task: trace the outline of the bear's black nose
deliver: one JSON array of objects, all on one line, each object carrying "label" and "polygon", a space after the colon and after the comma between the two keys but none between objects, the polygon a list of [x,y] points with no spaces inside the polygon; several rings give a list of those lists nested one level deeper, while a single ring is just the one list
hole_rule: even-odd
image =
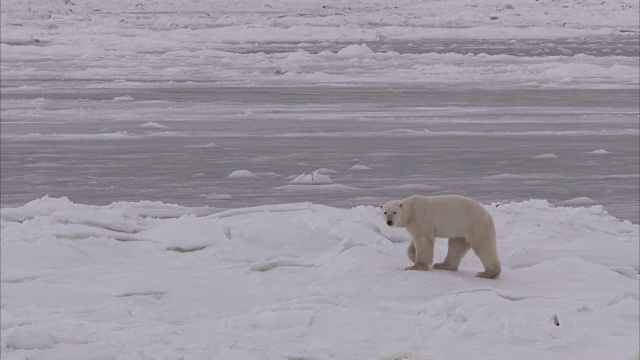
[{"label": "bear's black nose", "polygon": [[393,224],[394,223],[390,220],[388,220],[387,223],[388,226],[392,226]]}]

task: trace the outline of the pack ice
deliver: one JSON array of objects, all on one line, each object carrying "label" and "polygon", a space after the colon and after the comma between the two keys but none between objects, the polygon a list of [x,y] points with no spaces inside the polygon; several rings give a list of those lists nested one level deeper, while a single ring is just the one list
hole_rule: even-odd
[{"label": "pack ice", "polygon": [[[1,209],[2,246],[1,259],[2,359],[426,359],[637,359],[639,330],[638,263],[639,226],[611,217],[600,205],[578,208],[553,207],[545,199],[486,206],[496,221],[499,249],[505,269],[497,280],[478,279],[473,275],[482,267],[475,256],[466,256],[459,271],[405,272],[408,233],[385,226],[375,207],[365,206],[343,209],[308,203],[285,204],[221,211],[152,202],[118,202],[104,207],[73,203],[69,199],[44,197],[17,208]],[[435,258],[442,259],[446,252],[446,241],[438,240]]]}]

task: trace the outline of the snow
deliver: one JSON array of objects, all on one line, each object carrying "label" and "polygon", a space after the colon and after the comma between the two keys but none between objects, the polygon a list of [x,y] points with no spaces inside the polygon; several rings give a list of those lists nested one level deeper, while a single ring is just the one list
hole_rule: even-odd
[{"label": "snow", "polygon": [[340,173],[337,170],[328,168],[320,168],[313,172],[316,173],[324,175],[335,175]]},{"label": "snow", "polygon": [[557,155],[549,153],[540,155],[534,157],[534,159],[557,159],[558,157]]},{"label": "snow", "polygon": [[169,129],[171,128],[167,126],[153,121],[145,123],[139,126],[142,128],[157,129]]},{"label": "snow", "polygon": [[[515,4],[499,0],[481,3],[465,0],[418,3],[408,0],[373,5],[367,2],[337,1],[329,5],[321,1],[289,1],[264,4],[251,1],[234,2],[226,0],[212,6],[195,0],[155,1],[140,8],[124,1],[49,2],[8,0],[3,4],[1,57],[3,61],[3,78],[8,80],[57,78],[63,76],[71,80],[125,80],[124,84],[149,81],[203,81],[214,81],[226,84],[262,84],[271,82],[305,84],[384,83],[410,83],[428,85],[516,86],[526,88],[609,88],[626,89],[638,87],[638,64],[625,55],[630,51],[623,42],[609,48],[583,50],[576,43],[583,39],[612,37],[631,43],[638,38],[638,3],[625,0],[615,2],[575,1],[565,4],[548,1]],[[514,50],[511,54],[494,54],[491,41],[507,41]],[[108,99],[124,104],[139,102],[137,94],[119,94]],[[431,42],[443,39],[451,43],[445,49]],[[530,43],[550,39],[553,46]],[[477,41],[488,42],[487,48],[472,46]],[[17,66],[28,61],[39,65]]]},{"label": "snow", "polygon": [[228,194],[210,193],[212,194],[205,195],[205,199],[212,200],[231,200],[232,198],[232,196]]},{"label": "snow", "polygon": [[354,44],[346,47],[337,52],[338,57],[339,56],[352,58],[363,57],[368,57],[374,54],[374,51],[369,48],[366,44],[356,45],[358,44]]},{"label": "snow", "polygon": [[611,153],[603,149],[599,149],[597,150],[592,151],[589,153],[593,154],[598,155],[604,155],[609,154]]},{"label": "snow", "polygon": [[305,194],[316,193],[333,194],[342,193],[347,194],[357,192],[362,189],[356,187],[340,184],[320,184],[311,182],[309,183],[299,184],[295,184],[280,186],[275,188],[275,190],[279,190],[293,192],[297,192]]},{"label": "snow", "polygon": [[593,199],[586,197],[577,197],[579,198],[575,198],[563,201],[558,204],[566,206],[577,205],[581,206],[590,205],[595,205],[596,203]]},{"label": "snow", "polygon": [[[80,205],[65,198],[42,198],[17,208],[2,208],[2,358],[83,358],[99,355],[106,358],[167,357],[256,359],[261,358],[339,358],[360,359],[470,357],[477,359],[526,358],[556,359],[602,357],[629,359],[637,355],[639,334],[638,253],[639,226],[610,217],[600,206],[571,208],[555,207],[542,200],[485,205],[495,219],[504,271],[497,280],[478,279],[473,275],[482,265],[472,253],[465,256],[460,271],[404,272],[408,260],[405,253],[409,238],[405,230],[386,227],[377,207],[365,206],[343,209],[309,203],[283,204],[218,212],[213,209],[190,209],[167,204],[142,202],[120,202],[105,206]],[[446,240],[437,241],[435,260],[444,258]]]},{"label": "snow", "polygon": [[115,97],[114,96],[113,101],[117,101],[115,102],[122,101],[134,101],[135,99],[129,95],[125,95],[127,96]]},{"label": "snow", "polygon": [[296,177],[290,181],[290,184],[299,185],[324,185],[333,184],[333,180],[327,175],[321,173],[317,171],[309,174],[302,174]]},{"label": "snow", "polygon": [[212,143],[202,144],[203,145],[197,144],[193,144],[185,146],[185,148],[216,148],[218,147],[215,143],[211,142]]},{"label": "snow", "polygon": [[250,171],[245,169],[241,169],[243,170],[236,170],[232,172],[232,173],[228,175],[229,178],[246,179],[250,179],[257,178],[257,175],[256,175]]},{"label": "snow", "polygon": [[73,133],[75,134],[67,133],[54,133],[50,134],[30,133],[24,135],[10,136],[2,136],[2,138],[7,139],[41,140],[64,141],[73,141],[96,140],[129,140],[142,139],[141,135],[129,133],[125,131],[116,131],[118,132],[107,133],[83,134]]},{"label": "snow", "polygon": [[357,164],[353,166],[348,169],[351,170],[362,171],[373,170],[372,168],[365,165],[359,164]]},{"label": "snow", "polygon": [[[637,90],[640,85],[638,1],[583,0],[514,2],[503,0],[414,1],[224,0],[72,1],[3,0],[0,15],[2,186],[0,273],[0,356],[4,359],[464,359],[639,359],[638,107]],[[496,281],[475,278],[482,265],[472,252],[465,257],[459,272],[406,272],[408,232],[387,227],[379,216],[378,204],[417,193],[459,193],[481,200],[495,220],[503,272]],[[436,262],[446,255],[446,240],[437,240]]]}]

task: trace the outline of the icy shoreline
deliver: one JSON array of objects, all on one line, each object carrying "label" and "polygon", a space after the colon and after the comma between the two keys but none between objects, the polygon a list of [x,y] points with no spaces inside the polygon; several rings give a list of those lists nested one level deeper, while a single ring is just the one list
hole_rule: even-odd
[{"label": "icy shoreline", "polygon": [[248,85],[304,83],[310,84],[397,83],[480,86],[543,88],[638,88],[637,42],[640,31],[637,2],[623,0],[612,2],[588,1],[555,2],[546,0],[514,3],[502,0],[493,0],[480,4],[470,0],[417,2],[405,0],[390,3],[362,1],[285,1],[281,2],[225,1],[209,4],[194,0],[130,2],[9,0],[2,5],[1,49],[3,80],[28,79],[183,81],[207,81]]},{"label": "icy shoreline", "polygon": [[572,1],[559,3],[554,1],[518,2],[495,0],[480,3],[469,0],[416,2],[411,0],[387,1],[295,1],[219,1],[214,4],[193,0],[165,1],[160,0],[135,3],[123,0],[106,2],[93,0],[79,2],[63,1],[46,2],[37,0],[8,0],[3,2],[2,15],[12,26],[18,20],[41,21],[45,23],[51,19],[67,19],[73,22],[92,20],[91,26],[99,30],[103,26],[119,27],[126,31],[137,26],[160,31],[183,31],[192,36],[200,33],[229,42],[284,40],[302,41],[306,39],[333,41],[339,40],[366,41],[383,38],[393,39],[446,38],[462,37],[475,39],[492,38],[520,38],[543,37],[552,38],[608,35],[615,32],[638,34],[637,2],[621,0],[613,2],[589,1]]},{"label": "icy shoreline", "polygon": [[[535,1],[294,0],[278,1],[118,0],[2,0],[0,28],[3,202],[27,205],[0,209],[1,359],[286,359],[290,360],[587,359],[639,360],[639,226],[610,215],[605,208],[636,221],[638,198],[638,2],[625,0]],[[459,272],[405,272],[408,234],[383,225],[376,207],[366,206],[410,192],[474,193],[482,201],[538,197],[549,199],[487,204],[496,224],[503,272],[496,281],[475,278],[481,264],[473,254],[466,255]],[[139,199],[170,199],[181,204],[238,207],[232,210],[175,205]],[[444,258],[446,241],[437,240],[436,261]],[[305,200],[349,208],[303,202],[253,207],[245,206]]]},{"label": "icy shoreline", "polygon": [[[78,205],[65,198],[44,198],[17,208],[3,208],[1,214],[2,239],[2,358],[82,359],[92,355],[110,358],[209,358],[416,359],[472,357],[476,359],[517,358],[563,359],[596,356],[630,359],[638,352],[638,246],[639,226],[610,217],[599,205],[581,208],[554,207],[544,200],[486,205],[496,221],[500,253],[505,270],[498,280],[475,279],[474,273],[481,265],[472,253],[465,257],[460,272],[405,272],[407,233],[384,225],[375,207],[363,206],[346,210],[308,203],[273,205],[220,212],[210,208],[189,208],[155,202],[120,202],[105,206]],[[438,241],[436,259],[444,257],[445,241]]]}]

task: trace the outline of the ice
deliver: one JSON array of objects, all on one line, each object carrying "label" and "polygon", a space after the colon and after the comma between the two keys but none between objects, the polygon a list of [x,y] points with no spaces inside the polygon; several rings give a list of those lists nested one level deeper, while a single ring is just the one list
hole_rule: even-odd
[{"label": "ice", "polygon": [[274,188],[277,190],[297,192],[307,194],[315,192],[323,193],[327,194],[344,192],[342,193],[354,193],[361,190],[355,187],[346,185],[338,184],[321,184],[310,182],[306,182],[308,183],[286,185]]},{"label": "ice", "polygon": [[431,185],[419,184],[404,184],[400,185],[395,185],[385,186],[377,188],[374,188],[374,190],[379,191],[387,191],[391,190],[396,191],[413,191],[419,193],[432,193],[441,191],[442,189],[436,186]]},{"label": "ice", "polygon": [[258,178],[255,174],[248,170],[244,169],[240,170],[236,170],[232,172],[232,173],[227,176],[230,178],[245,179],[249,179]]},{"label": "ice", "polygon": [[113,101],[131,101],[135,100],[134,98],[128,95],[125,96],[115,97],[114,96]]},{"label": "ice", "polygon": [[586,197],[579,197],[560,202],[559,205],[567,206],[568,205],[583,205],[581,206],[588,205],[595,205],[596,203],[593,199]]},{"label": "ice", "polygon": [[23,135],[14,136],[8,135],[3,137],[4,139],[11,140],[41,140],[66,141],[83,141],[102,140],[106,141],[111,140],[128,140],[141,139],[143,136],[136,134],[132,134],[125,131],[119,132],[107,133],[85,134],[61,134],[55,133],[49,134],[31,133]]},{"label": "ice", "polygon": [[549,153],[540,155],[534,157],[534,159],[557,159],[558,157],[557,155]]},{"label": "ice", "polygon": [[359,164],[357,164],[349,168],[349,170],[363,171],[369,170],[373,170],[372,168],[365,165]]},{"label": "ice", "polygon": [[339,174],[339,172],[337,170],[328,168],[320,168],[314,171],[314,173],[316,173],[324,175],[332,175]]},{"label": "ice", "polygon": [[317,171],[309,174],[302,174],[290,181],[291,184],[300,185],[322,185],[333,184],[332,179],[328,175],[322,174]]},{"label": "ice", "polygon": [[219,147],[214,143],[212,142],[210,143],[199,145],[194,144],[185,146],[185,148],[215,148]]},{"label": "ice", "polygon": [[[639,359],[639,159],[638,88],[640,84],[638,1],[396,1],[392,2],[295,0],[287,1],[81,1],[3,0],[0,13],[2,202],[0,215],[1,357],[5,359],[450,359]],[[387,226],[379,216],[379,204],[415,194],[463,194],[483,202],[495,220],[503,272],[496,281],[475,278],[482,265],[472,252],[465,257],[459,272],[406,272],[409,232]],[[446,256],[446,239],[436,240],[435,261]]]},{"label": "ice", "polygon": [[374,54],[374,51],[369,48],[366,44],[356,45],[358,44],[354,44],[346,47],[338,51],[337,55],[339,56],[353,58],[368,57]]},{"label": "ice", "polygon": [[28,327],[24,328],[18,328],[10,329],[4,338],[4,345],[6,349],[17,350],[42,350],[50,348],[54,345],[54,341],[50,335],[43,333],[32,327]]},{"label": "ice", "polygon": [[205,199],[214,200],[231,200],[232,198],[232,196],[228,194],[210,193],[212,194],[209,194],[205,195]]},{"label": "ice", "polygon": [[170,127],[163,125],[159,123],[155,122],[151,121],[153,122],[148,122],[139,126],[142,128],[155,129],[170,129]]},{"label": "ice", "polygon": [[[638,349],[638,250],[639,226],[607,215],[600,207],[580,208],[554,207],[544,200],[485,205],[497,224],[499,249],[506,267],[497,280],[478,279],[473,275],[482,265],[471,253],[464,258],[460,271],[405,272],[408,232],[385,225],[377,207],[366,206],[344,209],[309,203],[269,205],[218,212],[205,217],[192,214],[201,210],[184,208],[172,217],[154,217],[140,209],[177,210],[175,205],[142,202],[114,203],[107,206],[80,205],[65,199],[46,197],[17,208],[2,209],[2,356],[9,357],[80,358],[102,354],[123,359],[142,352],[146,357],[228,355],[240,359],[289,356],[349,358],[386,358],[394,356],[429,358],[451,354],[485,359],[521,355],[555,359],[604,355],[630,359]],[[75,237],[79,225],[97,230],[114,229],[82,238]],[[437,240],[435,260],[446,256],[445,240]],[[117,241],[120,235],[134,231],[138,241]],[[549,347],[549,340],[561,346]]]}]

